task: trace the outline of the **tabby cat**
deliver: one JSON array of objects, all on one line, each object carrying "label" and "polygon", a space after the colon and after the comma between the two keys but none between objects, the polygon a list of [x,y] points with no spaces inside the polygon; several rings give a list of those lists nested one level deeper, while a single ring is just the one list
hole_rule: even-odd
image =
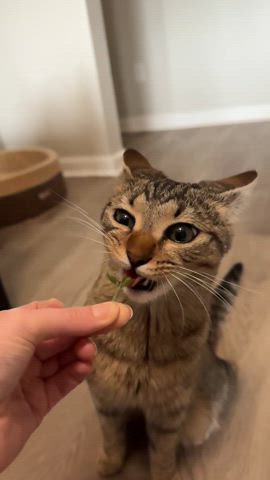
[{"label": "tabby cat", "polygon": [[103,450],[99,460],[99,473],[104,476],[114,474],[122,468],[126,457],[125,427],[129,416],[136,411],[142,412],[145,418],[148,437],[151,473],[152,480],[177,480],[177,445],[200,445],[220,427],[232,395],[234,375],[229,363],[219,358],[215,352],[219,321],[237,289],[242,269],[240,264],[234,266],[222,283],[218,284],[215,278],[221,259],[231,246],[233,222],[245,196],[257,174],[251,171],[219,181],[207,181],[191,184],[168,179],[163,173],[153,168],[143,156],[134,150],[127,150],[124,155],[125,171],[118,189],[104,208],[101,218],[106,248],[109,253],[87,302],[94,303],[111,300],[116,289],[108,277],[108,273],[120,279],[128,275],[133,282],[121,292],[119,300],[132,306],[134,313],[133,317],[125,327],[96,338],[98,352],[94,371],[88,380],[99,416],[104,439]]}]

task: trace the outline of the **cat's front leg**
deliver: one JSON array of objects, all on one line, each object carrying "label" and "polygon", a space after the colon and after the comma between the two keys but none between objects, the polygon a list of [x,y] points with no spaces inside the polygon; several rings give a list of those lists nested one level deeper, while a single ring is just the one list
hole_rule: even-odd
[{"label": "cat's front leg", "polygon": [[179,442],[179,431],[181,427],[182,418],[180,417],[173,422],[165,422],[163,418],[161,422],[157,422],[147,421],[147,427],[149,442],[150,462],[151,476],[152,480],[178,480],[177,465],[176,453]]},{"label": "cat's front leg", "polygon": [[126,455],[126,438],[125,433],[126,417],[117,412],[107,410],[99,410],[99,419],[103,436],[103,449],[99,457],[98,464],[98,470],[100,475],[105,476],[113,475],[121,470],[124,464]]}]

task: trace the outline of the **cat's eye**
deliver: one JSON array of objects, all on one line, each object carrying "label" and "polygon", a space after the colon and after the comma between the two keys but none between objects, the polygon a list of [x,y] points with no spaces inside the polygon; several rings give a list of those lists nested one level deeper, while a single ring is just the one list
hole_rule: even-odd
[{"label": "cat's eye", "polygon": [[126,210],[122,209],[116,209],[114,213],[114,220],[120,224],[124,225],[131,229],[134,227],[135,221],[134,217],[128,212]]},{"label": "cat's eye", "polygon": [[192,225],[183,223],[176,223],[178,224],[174,224],[167,228],[165,232],[165,236],[169,239],[177,243],[188,243],[190,242],[198,235],[199,231],[197,228]]}]

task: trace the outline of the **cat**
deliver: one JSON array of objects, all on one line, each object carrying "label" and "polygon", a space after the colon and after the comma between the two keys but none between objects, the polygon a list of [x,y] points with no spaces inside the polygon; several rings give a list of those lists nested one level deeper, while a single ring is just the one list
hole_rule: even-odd
[{"label": "cat", "polygon": [[103,435],[103,450],[99,460],[99,473],[104,476],[114,474],[123,468],[126,456],[125,426],[132,412],[139,411],[144,414],[149,444],[151,480],[178,480],[176,451],[179,445],[201,445],[220,427],[234,390],[235,373],[230,363],[218,357],[216,353],[219,325],[236,293],[242,270],[241,264],[236,264],[220,284],[214,279],[222,258],[231,246],[234,220],[257,175],[256,171],[250,171],[219,181],[204,181],[197,183],[182,183],[168,178],[160,171],[153,168],[145,157],[135,150],[127,150],[124,155],[125,170],[119,186],[104,209],[101,218],[107,255],[98,278],[86,302],[95,303],[111,300],[116,289],[108,277],[108,273],[118,278],[129,277],[132,283],[121,291],[119,301],[132,305],[134,316],[124,328],[96,337],[98,352],[93,373],[88,380],[98,414]]}]

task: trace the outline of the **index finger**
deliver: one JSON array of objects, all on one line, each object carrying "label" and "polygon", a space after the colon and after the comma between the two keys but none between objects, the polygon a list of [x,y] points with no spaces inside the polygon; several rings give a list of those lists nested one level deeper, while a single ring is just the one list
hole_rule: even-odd
[{"label": "index finger", "polygon": [[124,326],[132,316],[132,309],[127,305],[121,304],[114,302],[109,302],[91,306],[64,308],[43,308],[39,310],[29,310],[20,313],[25,317],[25,325],[30,336],[29,340],[36,344],[47,339],[59,336],[73,336],[82,337],[89,336],[95,333],[101,332],[110,328],[118,328]]}]

